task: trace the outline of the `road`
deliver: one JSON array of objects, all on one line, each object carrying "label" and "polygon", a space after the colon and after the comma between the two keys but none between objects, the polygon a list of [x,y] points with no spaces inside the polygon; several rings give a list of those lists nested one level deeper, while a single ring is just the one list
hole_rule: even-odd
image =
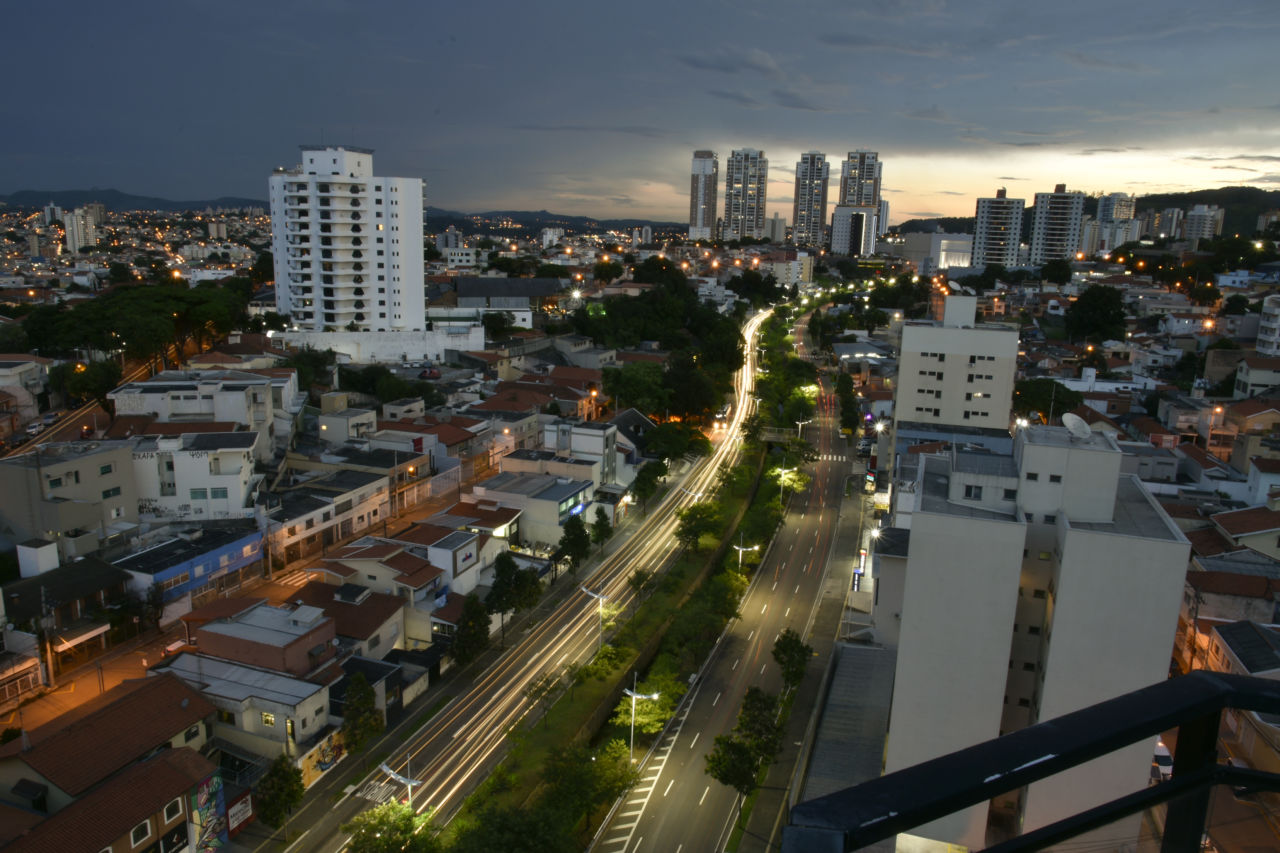
[{"label": "road", "polygon": [[[424,782],[414,790],[414,804],[421,810],[432,807],[438,821],[446,821],[502,758],[507,730],[530,709],[522,690],[530,682],[548,672],[560,673],[567,663],[585,661],[595,652],[599,639],[598,602],[579,588],[545,614],[540,612],[524,635],[508,635],[509,648],[494,664],[470,681],[454,680],[445,692],[429,691],[427,705],[446,700],[450,703],[422,728],[399,744],[388,764],[399,773]],[[711,456],[697,463],[623,542],[615,541],[591,574],[581,576],[578,583],[614,604],[629,606],[635,596],[627,580],[636,569],[657,570],[667,565],[675,547],[676,510],[689,505],[715,489],[719,468],[736,462],[741,444],[733,439],[721,441]],[[297,849],[339,851],[346,841],[338,826],[373,804],[404,793],[402,787],[387,785],[382,774],[375,772],[336,802],[326,796],[311,796],[290,823],[308,830],[294,842]],[[726,435],[736,437],[749,407],[755,369],[753,346],[747,345],[747,362],[734,380],[738,403]],[[766,314],[749,319],[743,334],[751,342]],[[263,840],[256,849],[274,849],[273,842]]]},{"label": "road", "polygon": [[[717,736],[732,731],[746,689],[754,686],[776,695],[782,688],[781,673],[771,654],[774,641],[788,627],[807,638],[837,528],[845,481],[852,471],[853,455],[839,435],[839,405],[824,377],[815,417],[806,434],[820,455],[807,471],[813,477],[808,487],[792,496],[782,525],[756,573],[739,608],[741,616],[730,624],[673,722],[642,766],[642,782],[620,802],[592,849],[601,853],[634,853],[640,851],[723,850],[737,818],[737,792],[711,779],[705,772],[705,758]],[[808,713],[808,708],[797,708],[792,713]],[[857,518],[842,520],[856,525]]]}]

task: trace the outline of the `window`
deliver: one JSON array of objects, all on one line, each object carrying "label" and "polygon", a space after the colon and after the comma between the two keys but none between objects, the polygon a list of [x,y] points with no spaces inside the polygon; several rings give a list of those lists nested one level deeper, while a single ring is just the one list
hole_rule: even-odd
[{"label": "window", "polygon": [[1046,514],[1044,517],[1044,524],[1052,524],[1056,523],[1056,515],[1052,514]]},{"label": "window", "polygon": [[1028,626],[1028,633],[1031,635],[1041,635],[1041,628],[1038,626]]},{"label": "window", "polygon": [[220,722],[235,725],[236,719],[234,712],[222,710],[217,710],[217,720]]},{"label": "window", "polygon": [[150,821],[147,820],[134,827],[131,833],[131,843],[135,848],[151,837],[151,828]]},{"label": "window", "polygon": [[964,494],[966,499],[978,500],[982,500],[982,487],[975,485],[966,485]]},{"label": "window", "polygon": [[60,488],[62,485],[62,477],[57,477],[55,478],[49,478],[48,485],[50,489]]},{"label": "window", "polygon": [[164,820],[166,824],[174,821],[183,814],[181,798],[176,798],[166,805],[164,809]]},{"label": "window", "polygon": [[1027,472],[1025,476],[1028,481],[1038,481],[1038,473],[1034,472]]},{"label": "window", "polygon": [[206,488],[191,488],[189,494],[191,500],[207,500],[208,494]]},{"label": "window", "polygon": [[1030,708],[1030,700],[1026,698],[1019,698],[1018,701],[1018,707]]},{"label": "window", "polygon": [[1049,477],[1049,481],[1052,483],[1062,483],[1062,475],[1052,474]]},{"label": "window", "polygon": [[1032,672],[1036,671],[1036,664],[1033,662],[1024,662],[1021,668],[1025,671]]},{"label": "window", "polygon": [[121,487],[113,487],[102,491],[102,498],[105,499],[121,496]]},{"label": "window", "polygon": [[228,492],[227,488],[215,487],[210,490],[211,499],[221,499],[225,500],[228,496]]},{"label": "window", "polygon": [[369,640],[369,649],[375,648],[381,643],[380,634],[376,634]]},{"label": "window", "polygon": [[1003,490],[1003,499],[1008,501],[1012,501],[1016,500],[1017,494],[1016,489],[1009,489],[1007,488]]},{"label": "window", "polygon": [[[1040,599],[1044,599],[1048,596],[1046,590],[1042,589],[1035,589],[1033,592],[1033,598]],[[1041,553],[1047,553],[1046,551]]]},{"label": "window", "polygon": [[275,727],[275,715],[268,712],[261,712],[261,718],[262,724],[267,727]]},{"label": "window", "polygon": [[100,465],[99,473],[103,476],[113,473],[114,469],[114,464],[106,464],[101,466]]}]

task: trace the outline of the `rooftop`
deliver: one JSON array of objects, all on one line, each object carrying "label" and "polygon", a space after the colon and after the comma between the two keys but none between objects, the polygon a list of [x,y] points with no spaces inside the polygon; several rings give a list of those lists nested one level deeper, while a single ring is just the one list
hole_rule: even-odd
[{"label": "rooftop", "polygon": [[1280,669],[1280,635],[1274,630],[1251,621],[1242,620],[1226,625],[1218,626],[1215,630],[1249,674],[1253,675]]},{"label": "rooftop", "polygon": [[276,672],[207,656],[184,652],[153,667],[151,671],[154,675],[169,671],[205,694],[231,702],[242,703],[252,697],[292,707],[323,689],[323,686]]},{"label": "rooftop", "polygon": [[199,633],[213,633],[226,635],[250,642],[277,647],[283,647],[310,633],[327,618],[320,608],[304,605],[293,608],[269,606],[265,604],[245,611],[230,619],[210,622],[200,626]]},{"label": "rooftop", "polygon": [[137,553],[116,560],[113,565],[124,570],[154,575],[237,543],[261,540],[261,534],[256,528],[246,527],[210,528],[197,530],[192,538],[177,537]]}]

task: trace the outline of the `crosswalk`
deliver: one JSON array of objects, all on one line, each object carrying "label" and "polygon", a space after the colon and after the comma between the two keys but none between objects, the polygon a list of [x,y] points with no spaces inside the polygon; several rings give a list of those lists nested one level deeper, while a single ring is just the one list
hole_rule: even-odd
[{"label": "crosswalk", "polygon": [[388,782],[371,780],[355,791],[354,795],[371,801],[380,804],[390,801],[395,795],[398,786]]},{"label": "crosswalk", "polygon": [[846,455],[827,454],[823,454],[818,457],[820,461],[824,461],[843,462],[850,461]]},{"label": "crosswalk", "polygon": [[278,584],[295,588],[300,587],[312,580],[312,576],[307,571],[296,571],[281,578],[274,578],[273,581]]}]

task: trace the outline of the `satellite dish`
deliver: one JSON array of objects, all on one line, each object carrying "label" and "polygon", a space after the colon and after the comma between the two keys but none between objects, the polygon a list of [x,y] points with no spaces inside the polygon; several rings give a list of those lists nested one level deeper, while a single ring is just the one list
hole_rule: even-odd
[{"label": "satellite dish", "polygon": [[1072,413],[1066,413],[1062,415],[1062,422],[1064,426],[1075,439],[1088,439],[1091,435],[1091,430],[1087,422],[1079,416]]}]

